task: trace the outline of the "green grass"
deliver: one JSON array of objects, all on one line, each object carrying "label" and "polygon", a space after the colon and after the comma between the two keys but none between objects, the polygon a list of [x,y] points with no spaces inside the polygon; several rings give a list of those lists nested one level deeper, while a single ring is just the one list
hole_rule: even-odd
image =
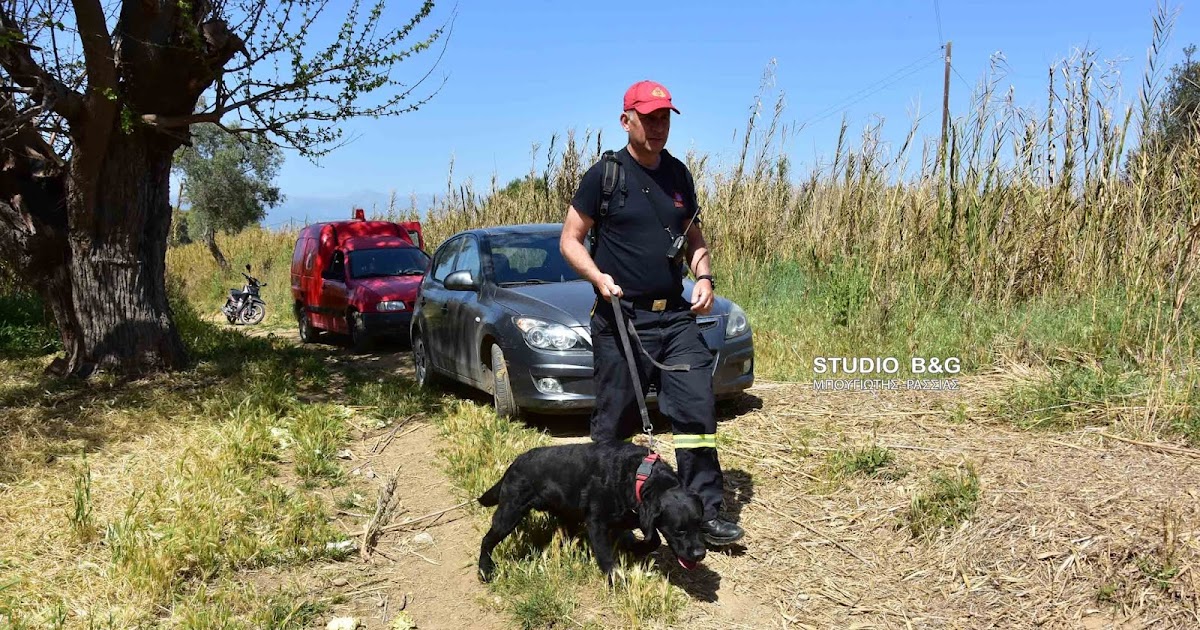
[{"label": "green grass", "polygon": [[342,470],[334,458],[336,451],[345,442],[348,431],[346,422],[350,415],[347,409],[334,405],[312,405],[300,410],[291,418],[290,429],[295,441],[296,471],[305,481],[308,486],[316,486],[322,479],[333,485],[340,485]]},{"label": "green grass", "polygon": [[0,359],[13,359],[41,356],[61,349],[58,333],[41,300],[34,294],[21,291],[7,292],[0,291]]},{"label": "green grass", "polygon": [[875,445],[866,447],[853,449],[840,449],[832,452],[828,455],[826,464],[833,477],[838,478],[856,475],[886,479],[897,479],[905,474],[897,467],[895,453],[889,449]]},{"label": "green grass", "polygon": [[1016,387],[991,402],[994,415],[1010,420],[1023,428],[1063,429],[1076,427],[1083,424],[1108,424],[1111,419],[1105,412],[1107,407],[1129,405],[1139,393],[1147,390],[1146,376],[1133,372],[1124,372],[1119,364],[1110,362],[1102,366],[1066,365],[1052,370],[1049,378]]},{"label": "green grass", "polygon": [[91,542],[96,536],[97,532],[92,514],[91,493],[91,471],[85,459],[75,479],[73,499],[73,512],[70,516],[70,523],[78,541],[84,544]]},{"label": "green grass", "polygon": [[[1065,352],[1090,355],[1131,366],[1163,350],[1154,333],[1168,314],[1160,308],[1138,302],[1134,296],[1114,290],[1083,297],[1057,296],[1031,299],[1019,304],[987,304],[931,286],[912,284],[907,286],[872,289],[861,261],[819,266],[797,260],[780,260],[764,264],[740,263],[721,270],[722,275],[733,279],[722,287],[721,294],[741,305],[748,313],[754,335],[758,375],[769,379],[798,381],[815,378],[814,357],[896,357],[902,377],[911,376],[911,357],[958,357],[962,373],[972,373],[1001,361],[1038,362]],[[1200,361],[1200,347],[1178,346],[1173,365],[1177,367]],[[1200,320],[1187,317],[1182,323],[1195,329]],[[1147,362],[1147,370],[1159,367]]]},{"label": "green grass", "polygon": [[914,538],[932,538],[942,531],[955,528],[974,514],[981,492],[978,476],[973,466],[969,465],[952,472],[936,471],[929,478],[926,486],[914,495],[905,517],[907,527]]},{"label": "green grass", "polygon": [[1147,555],[1138,558],[1135,563],[1144,576],[1150,580],[1153,585],[1164,591],[1168,591],[1174,585],[1173,580],[1181,573],[1181,568],[1171,559],[1165,560],[1151,555]]}]

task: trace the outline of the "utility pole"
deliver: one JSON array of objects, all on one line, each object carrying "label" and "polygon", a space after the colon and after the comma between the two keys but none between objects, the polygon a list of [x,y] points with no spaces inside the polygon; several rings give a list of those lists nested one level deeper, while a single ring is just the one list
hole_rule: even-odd
[{"label": "utility pole", "polygon": [[944,163],[944,153],[948,148],[949,95],[951,66],[951,52],[952,42],[948,41],[945,44],[944,94],[943,95],[943,114],[942,119],[941,142],[939,149],[939,171]]}]

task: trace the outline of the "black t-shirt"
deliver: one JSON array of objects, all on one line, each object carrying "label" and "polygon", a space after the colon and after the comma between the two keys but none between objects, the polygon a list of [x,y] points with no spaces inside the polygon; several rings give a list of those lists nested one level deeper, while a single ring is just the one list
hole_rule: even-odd
[{"label": "black t-shirt", "polygon": [[609,204],[607,215],[598,219],[603,187],[604,160],[599,161],[585,173],[572,201],[573,208],[600,224],[598,245],[593,256],[598,268],[611,276],[622,289],[626,298],[672,298],[682,295],[683,268],[666,257],[672,238],[663,227],[669,226],[673,235],[680,235],[696,213],[696,197],[692,177],[684,164],[663,150],[657,169],[645,169],[623,149],[616,154],[623,164],[627,194],[622,205],[622,194],[619,188],[614,192]]}]

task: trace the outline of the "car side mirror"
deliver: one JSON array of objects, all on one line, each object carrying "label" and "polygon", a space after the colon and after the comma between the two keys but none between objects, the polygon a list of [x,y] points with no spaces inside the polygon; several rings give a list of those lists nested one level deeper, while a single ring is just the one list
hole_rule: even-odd
[{"label": "car side mirror", "polygon": [[479,287],[479,282],[474,278],[469,270],[460,270],[452,273],[447,276],[443,283],[447,290],[462,291],[476,291]]},{"label": "car side mirror", "polygon": [[344,267],[340,265],[336,265],[328,268],[322,273],[322,278],[326,280],[343,281],[344,279]]}]

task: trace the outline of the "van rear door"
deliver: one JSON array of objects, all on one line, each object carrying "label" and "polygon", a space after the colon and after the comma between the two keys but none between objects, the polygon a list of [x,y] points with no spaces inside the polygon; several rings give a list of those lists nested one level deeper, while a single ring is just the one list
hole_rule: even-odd
[{"label": "van rear door", "polygon": [[316,240],[310,236],[301,235],[295,246],[291,267],[292,294],[294,300],[304,306],[309,306],[313,305],[317,296],[315,290],[317,283],[314,271],[314,266],[316,250]]},{"label": "van rear door", "polygon": [[406,222],[400,222],[399,224],[412,243],[425,252],[425,245],[423,237],[423,233],[421,225],[419,221],[408,221]]}]

